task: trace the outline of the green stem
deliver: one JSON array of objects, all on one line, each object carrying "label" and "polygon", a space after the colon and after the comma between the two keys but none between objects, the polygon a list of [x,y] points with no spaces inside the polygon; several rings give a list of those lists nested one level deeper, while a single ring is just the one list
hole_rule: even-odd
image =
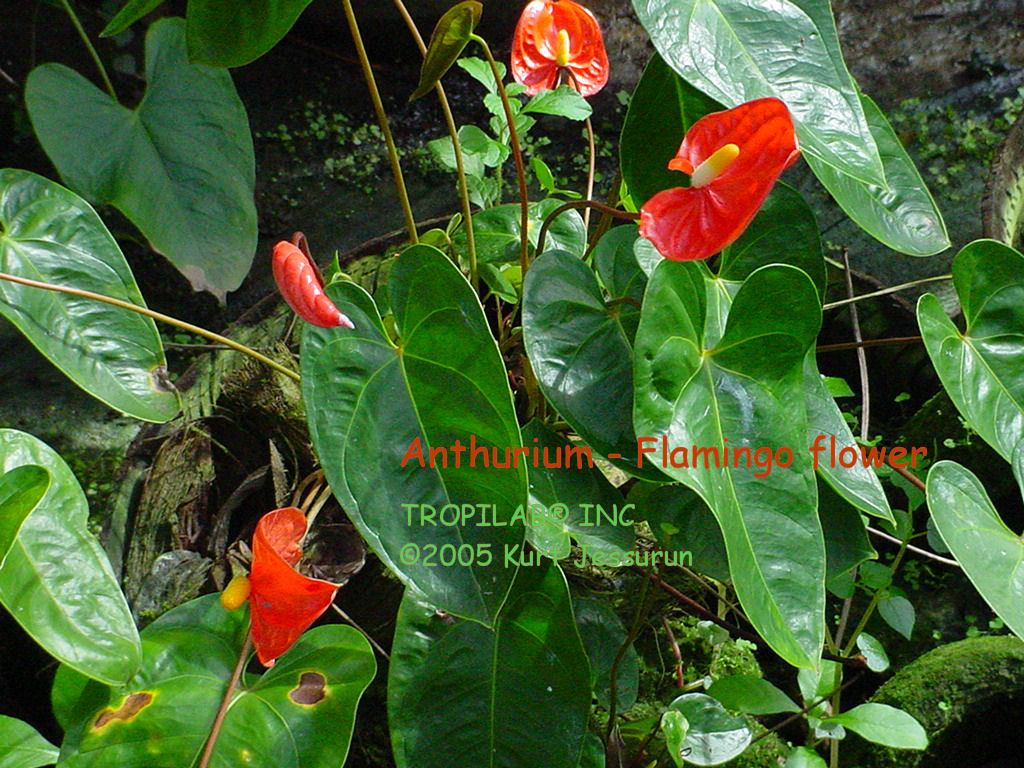
[{"label": "green stem", "polygon": [[[885,593],[885,589],[880,589],[875,592],[856,627],[851,634],[848,642],[844,650],[843,655],[849,657],[856,645],[857,639],[866,626],[867,623]],[[901,561],[907,550],[907,542],[903,541],[890,567],[894,574]]]},{"label": "green stem", "polygon": [[[471,283],[476,290],[478,284],[478,272],[474,230],[467,178],[464,168],[463,154],[451,107],[442,84],[438,82],[435,87],[453,145],[457,171],[459,194],[461,203],[466,234]],[[425,55],[427,49],[422,37],[402,0],[392,0],[415,40],[421,54]]]},{"label": "green stem", "polygon": [[117,102],[118,98],[111,81],[102,62],[83,27],[78,17],[71,6],[68,0],[61,0],[62,5],[66,11],[99,71],[105,87],[112,99]]},{"label": "green stem", "polygon": [[894,293],[914,287],[932,282],[950,280],[952,275],[942,275],[917,280],[883,289],[873,292],[825,304],[823,310],[833,309],[860,301],[860,300],[882,296]]},{"label": "green stem", "polygon": [[147,316],[153,319],[214,341],[251,357],[279,372],[297,381],[301,380],[298,374],[256,351],[229,338],[165,314],[112,297],[88,291],[29,279],[5,273],[0,273],[0,279],[28,286],[93,300],[112,305]]},{"label": "green stem", "polygon": [[[588,171],[585,199],[592,199],[596,170],[596,152],[594,132],[591,118],[587,117],[585,123],[586,130],[588,138],[588,150],[589,154]],[[584,228],[585,232],[589,232],[590,208],[584,210]]]},{"label": "green stem", "polygon": [[415,221],[408,196],[397,150],[389,125],[388,119],[380,96],[352,6],[351,0],[342,0],[346,18],[379,125],[384,135],[397,193],[402,210],[410,240],[414,243],[418,243]]},{"label": "green stem", "polygon": [[489,63],[504,110],[509,131],[510,145],[514,160],[518,184],[521,211],[520,224],[520,262],[523,279],[525,277],[529,264],[528,244],[529,214],[529,202],[524,162],[510,102],[495,60],[489,47],[484,39],[475,34],[471,34],[470,39],[478,43],[481,47]]},{"label": "green stem", "polygon": [[207,768],[221,730],[222,725],[247,659],[252,645],[252,636],[250,631],[247,635],[237,662],[212,726],[201,758],[196,768]]}]

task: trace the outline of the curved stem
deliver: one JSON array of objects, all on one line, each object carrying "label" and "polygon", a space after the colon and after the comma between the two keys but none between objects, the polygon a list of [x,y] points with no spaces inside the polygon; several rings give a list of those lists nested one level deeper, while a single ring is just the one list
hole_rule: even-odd
[{"label": "curved stem", "polygon": [[252,636],[250,631],[247,635],[231,678],[213,723],[203,752],[197,768],[207,768],[209,763],[228,709],[250,651],[252,644]]},{"label": "curved stem", "polygon": [[[435,88],[453,145],[457,171],[459,193],[466,234],[471,283],[476,290],[478,283],[478,272],[474,230],[467,178],[464,168],[463,154],[451,107],[442,84],[438,82]],[[427,49],[422,37],[402,0],[393,0],[395,6],[405,22],[416,42],[421,54],[425,55]]]},{"label": "curved stem", "polygon": [[922,336],[909,336],[907,337],[896,337],[830,344],[817,346],[815,351],[820,353],[825,352],[843,351],[853,349],[908,344],[922,342]]},{"label": "curved stem", "polygon": [[528,243],[529,215],[529,203],[524,162],[514,118],[508,96],[491,50],[484,39],[475,34],[471,34],[470,39],[478,43],[481,47],[489,63],[504,110],[509,132],[510,145],[515,165],[519,192],[521,213],[520,220],[520,263],[524,279],[529,265]]},{"label": "curved stem", "polygon": [[882,296],[902,291],[914,287],[932,282],[950,280],[952,276],[947,274],[947,275],[936,276],[925,278],[894,286],[869,293],[833,302],[827,303],[823,305],[823,310],[833,309],[860,301],[860,300]]},{"label": "curved stem", "polygon": [[117,102],[118,98],[111,81],[102,62],[83,27],[79,19],[75,13],[68,0],[61,0],[61,3],[71,20],[79,35],[87,48],[90,55],[93,61],[97,67],[105,87],[112,99]]},{"label": "curved stem", "polygon": [[[586,190],[584,198],[589,200],[593,198],[593,190],[596,171],[596,147],[595,139],[591,117],[589,115],[585,120],[585,125],[588,141],[588,170]],[[573,86],[578,92],[580,91],[579,84],[574,74],[567,67],[564,70]],[[584,211],[584,231],[589,233],[590,210],[589,208]]]},{"label": "curved stem", "polygon": [[153,319],[211,340],[249,356],[296,381],[300,380],[299,374],[254,350],[229,338],[165,314],[112,297],[88,291],[29,279],[5,273],[0,273],[0,279],[28,286],[93,300],[112,305],[147,316]]},{"label": "curved stem", "polygon": [[381,99],[350,0],[341,0],[349,27],[379,125],[384,135],[397,193],[402,210],[410,240],[414,243],[418,242],[415,221],[409,200],[395,143],[389,125],[388,118]]},{"label": "curved stem", "polygon": [[[843,651],[843,656],[850,656],[858,638],[887,590],[878,588],[873,595],[860,620],[851,634],[848,642]],[[901,547],[894,558],[890,568],[894,574],[907,550],[908,542],[901,542]]]},{"label": "curved stem", "polygon": [[600,202],[588,199],[567,202],[554,209],[545,219],[539,233],[536,253],[542,253],[548,230],[556,218],[566,211],[576,209],[595,209],[611,217],[630,220],[639,220],[639,214],[631,213],[613,208]]}]

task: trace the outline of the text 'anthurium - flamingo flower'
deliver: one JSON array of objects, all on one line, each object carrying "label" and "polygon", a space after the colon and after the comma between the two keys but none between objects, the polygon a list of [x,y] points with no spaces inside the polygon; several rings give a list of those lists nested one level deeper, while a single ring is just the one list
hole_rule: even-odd
[{"label": "text 'anthurium - flamingo flower'", "polygon": [[306,518],[300,509],[289,507],[269,512],[259,520],[253,538],[249,601],[253,643],[261,663],[268,667],[292,646],[299,637],[331,604],[340,585],[303,576],[294,569],[302,555],[300,543],[306,531]]},{"label": "text 'anthurium - flamingo flower'", "polygon": [[274,247],[272,259],[272,271],[279,290],[282,296],[292,309],[306,322],[319,327],[330,327],[343,326],[351,329],[355,326],[348,317],[340,312],[324,291],[323,282],[315,266],[307,254],[293,243],[286,241],[281,241]]},{"label": "text 'anthurium - flamingo flower'", "polygon": [[522,11],[512,44],[511,69],[514,79],[527,87],[527,94],[534,95],[542,90],[555,88],[560,69],[568,70],[570,83],[585,97],[597,93],[607,82],[609,69],[607,56],[598,22],[591,12],[572,0],[531,0]]},{"label": "text 'anthurium - flamingo flower'", "polygon": [[745,103],[733,109],[709,114],[694,123],[668,167],[691,175],[691,185],[686,188],[672,188],[656,194],[641,209],[639,233],[654,244],[661,255],[670,260],[693,260],[704,259],[722,250],[740,236],[758,211],[780,174],[798,159],[799,148],[791,116],[785,104],[777,98],[762,98]]}]

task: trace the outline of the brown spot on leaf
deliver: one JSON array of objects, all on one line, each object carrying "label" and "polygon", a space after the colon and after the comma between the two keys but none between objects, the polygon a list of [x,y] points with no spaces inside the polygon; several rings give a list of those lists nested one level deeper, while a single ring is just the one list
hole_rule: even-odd
[{"label": "brown spot on leaf", "polygon": [[133,719],[135,715],[149,704],[153,699],[153,694],[145,692],[131,694],[124,699],[119,708],[115,710],[110,708],[103,710],[96,718],[93,725],[93,729],[100,729],[117,720],[128,721]]},{"label": "brown spot on leaf", "polygon": [[306,672],[301,674],[298,686],[288,693],[289,698],[295,703],[304,706],[313,706],[325,697],[326,678],[321,674],[314,672]]}]

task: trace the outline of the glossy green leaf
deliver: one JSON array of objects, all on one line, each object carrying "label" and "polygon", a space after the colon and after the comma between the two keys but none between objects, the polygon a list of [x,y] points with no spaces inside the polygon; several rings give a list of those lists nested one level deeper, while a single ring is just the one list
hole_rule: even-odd
[{"label": "glossy green leaf", "polygon": [[27,723],[11,717],[0,715],[0,768],[39,768],[57,763],[58,750]]},{"label": "glossy green leaf", "polygon": [[[466,279],[444,255],[429,246],[413,246],[398,256],[390,273],[388,295],[399,339],[397,347],[390,341],[369,295],[352,283],[334,283],[327,290],[338,306],[353,322],[356,329],[307,327],[302,343],[302,388],[312,440],[334,493],[371,547],[399,577],[448,612],[489,623],[494,619],[516,572],[505,564],[504,553],[523,546],[523,523],[510,520],[516,508],[527,503],[527,460],[507,469],[483,464],[484,457],[506,464],[505,455],[522,444],[504,365],[477,298]],[[439,510],[448,504],[486,505],[492,525],[446,526],[421,522],[422,503]],[[428,464],[433,449],[447,449],[447,467],[437,453],[433,468]],[[441,565],[442,548],[462,564]]]},{"label": "glossy green leaf", "polygon": [[49,472],[42,466],[22,465],[0,475],[0,569],[11,547],[16,539],[19,531],[25,520],[43,497],[50,485]]},{"label": "glossy green leaf", "polygon": [[918,171],[886,117],[869,97],[860,95],[870,130],[878,147],[885,169],[886,185],[869,183],[849,174],[810,154],[806,156],[807,162],[822,183],[848,216],[869,234],[890,248],[913,256],[930,256],[951,246],[942,216]]},{"label": "glossy green leaf", "polygon": [[[124,686],[113,688],[91,683],[75,707],[61,753],[61,765],[70,768],[97,768],[116,765],[122,768],[168,768],[193,764],[202,749],[248,629],[247,610],[225,612],[216,595],[207,595],[166,613],[143,631],[144,662],[138,674]],[[231,768],[246,765],[286,768],[336,768],[345,762],[359,700],[376,673],[374,655],[367,641],[355,628],[327,624],[308,631],[263,675],[247,675],[230,702],[210,764],[211,768]]]},{"label": "glossy green leaf", "polygon": [[835,31],[821,28],[795,3],[764,2],[760,0],[633,0],[634,8],[658,52],[677,73],[709,95],[730,108],[759,97],[775,96],[787,102],[804,152],[817,157],[851,175],[873,184],[885,184],[885,174],[854,83],[841,60],[833,59],[823,39]]},{"label": "glossy green leaf", "polygon": [[787,755],[785,768],[827,768],[827,764],[823,758],[815,751],[808,747],[796,747]]},{"label": "glossy green leaf", "polygon": [[233,0],[189,0],[187,12],[187,38],[189,59],[194,63],[226,68],[243,66],[255,60],[273,48],[289,31],[311,0],[260,0],[245,2]]},{"label": "glossy green leaf", "polygon": [[458,58],[467,44],[481,16],[483,5],[475,0],[464,0],[455,5],[442,15],[433,30],[421,69],[419,84],[411,96],[410,101],[421,97],[433,89]]},{"label": "glossy green leaf", "polygon": [[[942,538],[980,594],[1012,631],[1020,637],[1024,637],[1024,541],[1005,525],[977,477],[964,467],[949,461],[940,461],[930,468],[927,479],[927,503],[933,519]],[[1020,465],[1022,458],[1017,456],[1014,463]]]},{"label": "glossy green leaf", "polygon": [[909,641],[912,637],[912,633],[916,618],[916,613],[912,603],[907,598],[900,595],[888,595],[879,601],[878,608],[879,616],[892,628]]},{"label": "glossy green leaf", "polygon": [[861,632],[857,637],[856,643],[858,649],[865,658],[868,668],[872,671],[878,673],[883,672],[889,668],[890,664],[889,659],[883,645],[873,636],[865,632]]},{"label": "glossy green leaf", "polygon": [[692,86],[676,74],[658,54],[654,53],[631,97],[620,138],[619,152],[622,175],[637,206],[642,205],[659,191],[688,184],[685,174],[668,169],[668,163],[675,155],[685,135],[694,122],[706,114],[723,109],[721,105]]},{"label": "glossy green leaf", "polygon": [[700,693],[689,693],[678,697],[669,705],[670,709],[681,713],[689,724],[682,745],[682,756],[685,762],[700,766],[712,766],[721,764],[741,754],[751,742],[752,734],[743,719],[729,715],[718,701],[710,696]]},{"label": "glossy green leaf", "polygon": [[66,183],[85,197],[116,206],[139,228],[153,249],[165,255],[197,290],[208,290],[223,301],[226,292],[237,289],[250,268],[256,246],[257,225],[254,201],[254,152],[245,110],[227,72],[188,63],[185,50],[185,22],[179,19],[163,19],[150,26],[146,38],[146,92],[135,110],[121,106],[77,72],[59,64],[44,64],[31,71],[26,86],[26,105],[37,137]]},{"label": "glossy green leaf", "polygon": [[165,0],[128,0],[117,14],[110,21],[100,34],[101,37],[108,37],[116,35],[123,31],[150,12],[162,4]]},{"label": "glossy green leaf", "polygon": [[[705,347],[705,269],[698,263],[662,262],[648,284],[635,348],[636,428],[655,452],[646,458],[668,474],[698,492],[715,514],[723,533],[738,597],[752,623],[777,653],[797,667],[816,664],[824,631],[825,550],[817,512],[816,486],[808,452],[803,449],[807,428],[803,389],[803,359],[817,334],[821,316],[817,290],[804,272],[786,265],[767,266],[751,274],[733,299],[722,338],[711,350]],[[721,461],[722,452],[728,439],[731,460]],[[774,456],[788,463],[789,467],[774,467]],[[734,452],[743,447],[750,450],[737,461]]]},{"label": "glossy green leaf", "polygon": [[139,639],[133,619],[103,549],[88,528],[88,509],[85,495],[67,464],[49,447],[32,436],[11,429],[0,430],[0,473],[27,465],[44,467],[52,482],[40,502],[24,522],[0,572],[0,601],[30,636],[51,655],[89,677],[109,683],[122,683],[135,673],[140,659]]},{"label": "glossy green leaf", "polygon": [[393,751],[398,768],[537,768],[575,768],[579,763],[590,710],[590,674],[585,650],[577,633],[565,578],[555,564],[521,568],[508,601],[493,629],[438,614],[434,606],[408,590],[399,611],[388,680],[388,707]]},{"label": "glossy green leaf", "polygon": [[[88,393],[119,411],[146,421],[167,422],[178,412],[178,398],[166,377],[166,363],[160,338],[153,320],[134,312],[92,300],[4,281],[0,281],[0,314],[10,320],[45,356]],[[95,211],[81,198],[53,182],[24,170],[0,169],[0,271],[24,278],[107,295],[140,306],[145,305],[126,260]]]},{"label": "glossy green leaf", "polygon": [[591,269],[573,254],[554,251],[544,254],[533,262],[524,282],[523,321],[525,347],[534,372],[545,397],[592,449],[626,471],[651,478],[663,477],[655,470],[644,471],[636,466],[636,438],[632,423],[633,384],[632,378],[633,360],[629,331],[618,310],[609,307]]},{"label": "glossy green leaf", "polygon": [[813,211],[796,190],[783,183],[777,183],[751,223],[735,242],[723,251],[718,276],[725,280],[742,281],[759,268],[772,263],[785,263],[801,269],[811,278],[820,297],[824,296],[827,285],[825,265],[817,223]]},{"label": "glossy green leaf", "polygon": [[822,660],[818,669],[799,669],[797,676],[802,701],[805,707],[815,706],[808,711],[812,715],[822,715],[829,706],[827,700],[842,683],[843,677],[842,665],[834,661]]},{"label": "glossy green leaf", "polygon": [[[517,203],[501,205],[481,211],[473,216],[474,230],[478,259],[482,262],[518,261],[520,244],[519,234],[521,210]],[[563,250],[581,257],[584,253],[587,241],[582,219],[578,211],[568,210],[559,215],[547,232],[544,247],[545,251]],[[551,197],[529,205],[528,242],[535,248],[538,243],[539,233],[545,219],[564,202]],[[461,229],[453,239],[460,252],[466,252],[465,235]]]},{"label": "glossy green leaf", "polygon": [[[604,603],[593,599],[575,600],[574,607],[576,625],[589,659],[591,674],[591,686],[599,705],[607,710],[610,706],[611,671],[620,651],[628,636],[626,630],[617,614]],[[628,710],[636,703],[639,683],[639,656],[630,642],[618,665],[616,679],[616,711],[621,712]]]},{"label": "glossy green leaf", "polygon": [[1012,461],[1013,451],[1024,435],[1024,256],[1007,246],[992,240],[981,240],[968,245],[953,259],[952,274],[967,326],[963,334],[948,318],[938,300],[928,293],[918,301],[917,316],[926,349],[944,387],[957,408],[972,428],[1007,461]]},{"label": "glossy green leaf", "polygon": [[618,319],[626,334],[631,345],[639,322],[640,310],[648,277],[638,263],[634,254],[634,246],[639,237],[635,224],[613,228],[600,238],[593,251],[592,260],[610,301],[615,303]]},{"label": "glossy green leaf", "polygon": [[727,709],[753,715],[762,715],[786,712],[799,712],[800,708],[784,693],[765,679],[751,675],[734,675],[716,680],[707,690],[707,694],[716,699]]},{"label": "glossy green leaf", "polygon": [[522,112],[559,116],[570,120],[579,121],[585,120],[592,115],[592,109],[588,101],[575,89],[567,85],[563,85],[556,88],[543,90],[528,101],[522,108]]},{"label": "glossy green leaf", "polygon": [[632,519],[632,508],[597,467],[585,446],[575,445],[537,421],[532,421],[522,428],[523,445],[538,452],[536,462],[531,461],[529,470],[530,500],[535,513],[528,516],[527,540],[553,561],[569,557],[571,549],[570,536],[582,547],[580,557],[590,559],[596,555],[619,559],[632,551],[635,541]]},{"label": "glossy green leaf", "polygon": [[903,710],[884,704],[869,702],[855,707],[847,711],[826,719],[825,722],[838,723],[872,742],[899,749],[924,750],[928,745],[928,739],[925,730],[915,718]]},{"label": "glossy green leaf", "polygon": [[[885,493],[870,461],[866,467],[859,447],[849,426],[818,370],[815,354],[813,348],[804,360],[804,394],[807,411],[807,434],[806,443],[816,462],[818,473],[841,498],[863,512],[893,522],[893,514]],[[838,459],[844,448],[852,449],[858,459],[851,468],[843,466]]]}]

